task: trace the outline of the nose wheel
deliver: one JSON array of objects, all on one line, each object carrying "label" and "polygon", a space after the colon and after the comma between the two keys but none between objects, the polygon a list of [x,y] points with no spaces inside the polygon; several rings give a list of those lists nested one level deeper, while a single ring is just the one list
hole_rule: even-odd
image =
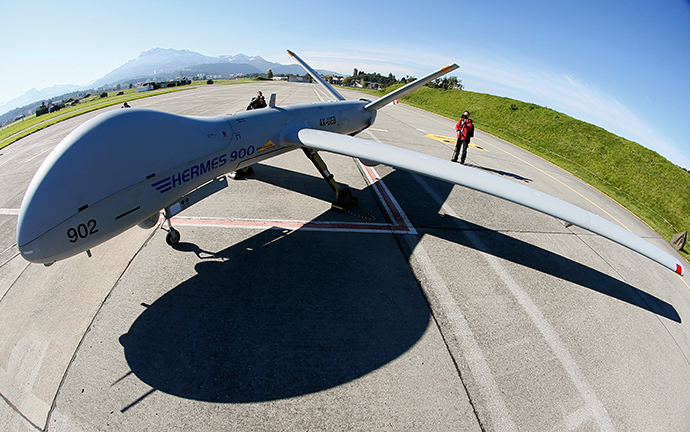
[{"label": "nose wheel", "polygon": [[165,216],[168,226],[168,232],[166,236],[166,243],[171,246],[177,245],[179,243],[181,236],[179,231],[175,229],[172,225],[171,219],[172,215],[169,207],[165,209]]},{"label": "nose wheel", "polygon": [[166,243],[171,246],[174,246],[178,244],[180,240],[181,235],[180,234],[177,230],[171,227],[170,228],[170,229],[166,236]]}]

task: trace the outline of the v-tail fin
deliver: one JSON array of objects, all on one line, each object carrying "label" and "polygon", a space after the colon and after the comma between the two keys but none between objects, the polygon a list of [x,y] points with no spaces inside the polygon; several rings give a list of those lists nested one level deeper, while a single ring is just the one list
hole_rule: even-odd
[{"label": "v-tail fin", "polygon": [[338,100],[344,101],[346,99],[341,95],[326,81],[322,78],[320,74],[313,69],[305,62],[294,53],[288,49],[288,54],[294,58],[310,75],[314,79],[334,98]]}]

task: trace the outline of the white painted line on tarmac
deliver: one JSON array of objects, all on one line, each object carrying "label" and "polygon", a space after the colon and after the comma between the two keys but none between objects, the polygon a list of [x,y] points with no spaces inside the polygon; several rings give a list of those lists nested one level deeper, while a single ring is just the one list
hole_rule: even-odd
[{"label": "white painted line on tarmac", "polygon": [[[487,253],[479,254],[484,258],[495,273],[502,281],[530,318],[543,337],[579,392],[585,404],[583,408],[597,423],[600,431],[616,431],[613,423],[605,408],[599,399],[565,345],[561,340],[557,333],[528,295],[512,277],[502,264],[500,259]],[[446,214],[460,220],[457,214],[425,181],[421,176],[411,173],[413,177],[437,202]],[[467,229],[464,233],[474,248],[481,252],[490,250],[473,231]],[[458,306],[453,303],[449,307],[458,309]],[[479,373],[485,373],[480,368]]]},{"label": "white painted line on tarmac", "polygon": [[478,344],[468,323],[435,266],[422,245],[416,242],[410,237],[406,237],[408,244],[413,251],[410,258],[413,263],[417,261],[420,265],[412,267],[421,269],[427,280],[424,287],[429,289],[436,300],[440,310],[433,311],[442,314],[450,325],[453,334],[461,346],[464,359],[481,393],[482,398],[486,403],[493,430],[502,431],[518,431],[517,427],[514,422],[503,398],[502,393],[492,374],[486,358]]},{"label": "white painted line on tarmac", "polygon": [[393,222],[392,226],[397,228],[399,233],[417,234],[417,232],[397,201],[373,167],[367,166],[361,163],[358,159],[357,161],[362,169],[366,173],[365,178],[370,185],[374,187],[374,191],[383,205],[385,210]]},{"label": "white painted line on tarmac", "polygon": [[24,163],[28,162],[34,159],[43,155],[44,154],[53,150],[53,148],[52,146],[30,157],[24,161]]},{"label": "white painted line on tarmac", "polygon": [[324,102],[325,100],[325,96],[319,91],[321,90],[320,87],[313,86],[312,88],[313,90],[320,102]]},{"label": "white painted line on tarmac", "polygon": [[0,263],[0,268],[2,267],[11,261],[15,258],[20,255],[20,252],[16,252],[16,253],[6,260],[4,262]]}]

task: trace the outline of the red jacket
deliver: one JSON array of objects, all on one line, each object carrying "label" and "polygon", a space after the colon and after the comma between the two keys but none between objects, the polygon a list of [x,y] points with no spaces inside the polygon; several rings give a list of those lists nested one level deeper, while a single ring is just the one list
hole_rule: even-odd
[{"label": "red jacket", "polygon": [[474,136],[474,127],[471,119],[460,119],[457,123],[455,128],[461,141],[467,140]]}]

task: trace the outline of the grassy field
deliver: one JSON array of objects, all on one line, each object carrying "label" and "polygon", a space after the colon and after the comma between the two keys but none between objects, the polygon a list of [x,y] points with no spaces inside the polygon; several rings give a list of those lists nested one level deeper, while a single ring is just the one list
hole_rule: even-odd
[{"label": "grassy field", "polygon": [[[457,90],[441,90],[424,87],[401,99],[406,103],[457,120],[465,110],[470,111],[476,127],[530,151],[572,173],[603,192],[630,210],[669,241],[675,233],[690,230],[690,173],[643,146],[610,133],[601,128],[581,121],[547,108],[502,97]],[[688,245],[680,252],[688,259]]]}]

